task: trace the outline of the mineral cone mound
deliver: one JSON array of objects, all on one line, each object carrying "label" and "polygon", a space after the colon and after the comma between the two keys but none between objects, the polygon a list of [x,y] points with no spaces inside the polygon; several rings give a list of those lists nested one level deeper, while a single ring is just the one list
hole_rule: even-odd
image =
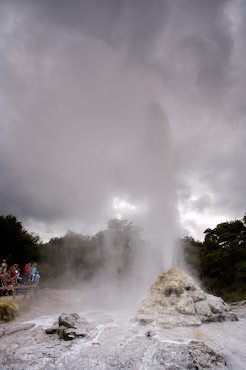
[{"label": "mineral cone mound", "polygon": [[191,277],[178,268],[175,267],[167,272],[160,275],[152,286],[148,295],[142,302],[139,309],[137,318],[140,323],[145,324],[149,323],[155,326],[166,328],[181,326],[197,326],[203,323],[229,321],[238,321],[237,317],[230,309],[228,305],[224,302],[222,298],[207,294],[199,287]]}]

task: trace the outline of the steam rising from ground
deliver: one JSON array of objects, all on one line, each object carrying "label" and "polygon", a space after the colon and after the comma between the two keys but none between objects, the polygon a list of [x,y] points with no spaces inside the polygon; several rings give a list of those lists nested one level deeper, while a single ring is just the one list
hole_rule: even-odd
[{"label": "steam rising from ground", "polygon": [[[132,300],[136,301],[149,287],[152,282],[161,272],[166,271],[174,265],[174,255],[175,223],[174,219],[175,199],[175,184],[173,172],[173,158],[169,123],[164,111],[158,103],[150,103],[149,110],[143,126],[143,131],[135,145],[131,162],[127,163],[125,177],[125,183],[121,184],[122,194],[127,181],[127,189],[126,198],[113,198],[113,207],[119,220],[111,220],[108,224],[108,229],[100,232],[91,239],[85,238],[83,247],[83,238],[73,233],[68,234],[63,241],[68,252],[68,263],[67,268],[64,272],[67,281],[72,281],[78,286],[80,281],[88,275],[93,284],[107,290],[107,296],[111,295],[117,297],[126,294],[127,301]],[[76,258],[80,259],[76,242],[81,246],[81,254],[89,266],[82,267],[80,272],[76,266]],[[72,253],[77,253],[75,258],[70,257]],[[59,268],[54,260],[54,269]],[[55,246],[50,245],[52,259],[52,250]],[[75,269],[77,279],[74,281]],[[129,223],[125,218],[131,219]]]},{"label": "steam rising from ground", "polygon": [[[244,1],[161,1],[74,0],[73,6],[66,0],[22,0],[2,0],[0,4],[0,108],[2,112],[0,146],[0,204],[2,214],[12,213],[22,220],[25,226],[38,233],[46,240],[55,235],[62,235],[68,230],[91,235],[105,228],[106,222],[113,217],[127,218],[144,227],[146,246],[135,258],[136,265],[143,269],[146,280],[154,279],[158,272],[170,268],[173,258],[171,249],[175,228],[174,221],[176,188],[182,229],[202,238],[202,230],[226,218],[241,217],[244,211],[245,179],[244,167],[246,132],[244,123],[245,113],[245,50],[244,41],[246,12]],[[175,167],[173,161],[173,148],[175,148]]]}]

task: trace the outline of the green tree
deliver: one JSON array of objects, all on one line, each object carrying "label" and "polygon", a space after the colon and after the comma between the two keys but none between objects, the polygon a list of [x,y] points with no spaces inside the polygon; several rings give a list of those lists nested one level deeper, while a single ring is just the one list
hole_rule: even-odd
[{"label": "green tree", "polygon": [[205,286],[210,290],[216,294],[231,298],[238,296],[245,291],[246,259],[246,226],[244,222],[245,216],[243,221],[239,220],[232,221],[219,224],[213,229],[209,229],[205,230],[205,238],[201,249],[200,260],[200,274]]},{"label": "green tree", "polygon": [[40,240],[38,236],[31,233],[24,229],[22,223],[18,221],[16,217],[12,215],[5,216],[0,216],[0,258],[3,259],[3,258],[7,259],[9,264],[17,263],[22,264],[26,263],[28,261],[39,261],[41,252],[41,244]]},{"label": "green tree", "polygon": [[243,222],[246,227],[246,211],[243,218]]}]

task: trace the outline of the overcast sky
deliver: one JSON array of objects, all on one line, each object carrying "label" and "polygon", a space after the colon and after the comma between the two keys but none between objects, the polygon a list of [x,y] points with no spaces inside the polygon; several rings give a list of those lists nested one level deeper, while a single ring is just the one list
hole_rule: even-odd
[{"label": "overcast sky", "polygon": [[[37,233],[45,240],[52,236],[64,234],[68,229],[84,233],[93,233],[105,227],[107,220],[113,216],[139,220],[153,201],[154,206],[160,202],[171,203],[175,211],[178,233],[191,235],[202,240],[204,229],[215,226],[219,222],[242,217],[246,209],[246,173],[245,169],[246,135],[246,2],[242,0],[227,1],[223,0],[72,0],[0,0],[0,214],[15,214],[29,230]],[[170,210],[166,208],[166,217]]]}]

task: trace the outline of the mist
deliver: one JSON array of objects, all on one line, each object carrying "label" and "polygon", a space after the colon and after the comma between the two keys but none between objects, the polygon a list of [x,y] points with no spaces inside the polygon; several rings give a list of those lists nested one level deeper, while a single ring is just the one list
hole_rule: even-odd
[{"label": "mist", "polygon": [[66,1],[12,1],[2,0],[0,4],[0,109],[2,113],[0,145],[0,207],[3,214],[13,213],[31,230],[38,233],[45,242],[54,236],[64,235],[68,230],[92,236],[99,230],[105,229],[107,221],[114,218],[130,220],[142,227],[146,245],[134,258],[136,275],[143,270],[146,287],[161,271],[171,268],[175,258],[173,246],[176,235],[191,234],[202,240],[204,229],[230,218],[241,217],[245,208],[245,178],[244,164],[246,131],[244,123],[245,113],[245,47],[242,42],[245,31],[245,4],[240,1],[130,1],[74,1],[72,6]]}]

